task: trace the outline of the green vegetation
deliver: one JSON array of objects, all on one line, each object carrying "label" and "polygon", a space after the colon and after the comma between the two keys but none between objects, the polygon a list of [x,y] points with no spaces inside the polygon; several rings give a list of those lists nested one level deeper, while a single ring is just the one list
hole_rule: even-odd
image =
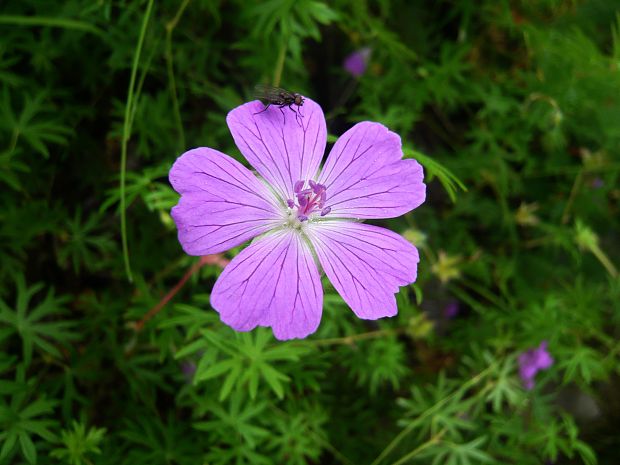
[{"label": "green vegetation", "polygon": [[[353,465],[618,464],[620,345],[620,5],[610,0],[354,1],[292,0],[68,1],[8,0],[0,7],[0,464],[120,465],[329,464]],[[211,146],[243,161],[224,122],[228,111],[251,98],[256,83],[280,84],[322,104],[332,141],[357,121],[378,121],[401,135],[405,154],[425,166],[428,201],[410,214],[383,223],[418,245],[421,257],[417,283],[400,291],[398,317],[371,322],[357,319],[327,282],[323,318],[319,331],[303,341],[277,342],[267,328],[241,334],[222,324],[208,300],[222,260],[185,256],[169,212],[178,200],[166,177],[175,158],[190,147]],[[537,374],[533,390],[524,389],[519,373],[518,355],[547,341],[553,365]],[[373,49],[362,77],[352,78],[341,66],[345,56],[364,46]]]}]

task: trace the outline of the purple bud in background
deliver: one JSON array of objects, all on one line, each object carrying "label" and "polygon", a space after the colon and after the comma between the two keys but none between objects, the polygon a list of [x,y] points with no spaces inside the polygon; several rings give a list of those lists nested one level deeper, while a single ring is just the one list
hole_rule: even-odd
[{"label": "purple bud in background", "polygon": [[345,59],[343,63],[344,69],[354,77],[358,78],[365,74],[370,56],[372,50],[368,47],[364,47],[348,55]]},{"label": "purple bud in background", "polygon": [[458,315],[459,311],[459,303],[456,301],[452,301],[446,305],[443,310],[443,314],[444,318],[449,319],[455,318]]},{"label": "purple bud in background", "polygon": [[604,181],[600,177],[596,177],[598,178],[593,179],[591,183],[591,187],[594,189],[599,189],[603,187],[604,185]]},{"label": "purple bud in background", "polygon": [[546,341],[542,341],[538,348],[531,349],[518,356],[519,370],[519,374],[522,380],[525,389],[530,390],[535,386],[534,379],[538,371],[549,369],[553,364],[555,362],[547,350],[548,342]]},{"label": "purple bud in background", "polygon": [[191,361],[185,361],[181,363],[181,370],[186,380],[189,384],[192,380],[197,368],[195,362]]}]

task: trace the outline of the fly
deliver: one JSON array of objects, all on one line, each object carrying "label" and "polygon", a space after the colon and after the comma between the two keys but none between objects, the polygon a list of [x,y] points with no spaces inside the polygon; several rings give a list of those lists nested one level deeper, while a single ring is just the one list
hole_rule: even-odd
[{"label": "fly", "polygon": [[[264,113],[271,105],[278,106],[284,117],[283,107],[288,107],[295,115],[297,121],[299,122],[298,117],[303,116],[299,111],[299,107],[303,106],[305,99],[300,93],[291,92],[281,88],[264,85],[257,85],[255,88],[255,96],[266,104],[264,109],[254,114]],[[296,112],[293,106],[297,106],[298,110]]]}]

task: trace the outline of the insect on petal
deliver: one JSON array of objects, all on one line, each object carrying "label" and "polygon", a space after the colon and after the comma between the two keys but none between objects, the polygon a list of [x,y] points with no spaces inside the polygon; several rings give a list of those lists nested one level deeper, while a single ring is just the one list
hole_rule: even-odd
[{"label": "insect on petal", "polygon": [[290,230],[282,230],[259,239],[241,252],[224,270],[214,287],[211,296],[211,304],[219,312],[222,321],[238,331],[248,331],[258,326],[271,326],[276,338],[282,340],[305,337],[316,331],[320,321],[322,312],[323,294],[319,274],[311,252],[298,233]]},{"label": "insect on petal", "polygon": [[319,178],[319,182],[325,185],[329,199],[326,205],[330,206],[332,217],[367,219],[397,217],[419,206],[425,199],[426,188],[423,182],[423,169],[414,159],[403,160],[400,137],[379,123],[363,122],[357,124],[338,139],[331,151]]},{"label": "insect on petal", "polygon": [[308,228],[308,236],[315,249],[320,262],[327,276],[335,288],[357,316],[363,319],[374,319],[396,315],[397,308],[394,294],[399,291],[399,287],[407,285],[415,281],[417,274],[417,265],[419,258],[417,249],[401,236],[387,229],[361,223],[338,221],[326,221]]},{"label": "insect on petal", "polygon": [[259,101],[252,101],[234,109],[227,115],[227,123],[237,146],[243,155],[258,172],[264,178],[272,185],[283,200],[293,197],[295,183],[299,180],[307,180],[315,177],[325,150],[327,134],[324,115],[320,106],[310,99],[306,99],[302,107],[294,106],[281,108],[272,104],[265,112],[265,105]]},{"label": "insect on petal", "polygon": [[179,202],[172,210],[171,214],[178,228],[178,238],[185,252],[191,255],[206,255],[225,251],[271,229],[282,221],[274,196],[249,170],[231,157],[209,148],[198,148],[186,152],[177,159],[169,174],[170,183],[181,196]]}]

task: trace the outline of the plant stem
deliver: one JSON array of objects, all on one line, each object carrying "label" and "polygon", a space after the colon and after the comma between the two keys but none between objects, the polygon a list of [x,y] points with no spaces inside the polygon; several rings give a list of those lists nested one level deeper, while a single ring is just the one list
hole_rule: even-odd
[{"label": "plant stem", "polygon": [[579,190],[581,186],[583,175],[583,170],[580,170],[576,177],[570,193],[569,198],[565,206],[562,216],[561,223],[566,225],[569,220],[570,216],[570,211]]},{"label": "plant stem", "polygon": [[206,264],[210,262],[210,256],[202,256],[200,260],[190,267],[183,276],[173,288],[153,307],[142,317],[142,319],[135,323],[134,330],[137,332],[141,331],[146,323],[160,312],[165,306],[183,287],[193,274],[199,270]]},{"label": "plant stem", "polygon": [[287,47],[287,40],[283,40],[281,44],[276,63],[275,71],[274,72],[273,84],[276,88],[280,85],[286,53]]},{"label": "plant stem", "polygon": [[175,78],[174,69],[172,49],[172,34],[180,19],[190,0],[184,0],[180,6],[172,20],[166,23],[166,39],[165,56],[168,78],[174,113],[175,123],[176,124],[179,137],[179,144],[181,151],[185,146],[185,139],[183,126],[181,117]]},{"label": "plant stem", "polygon": [[121,149],[120,186],[120,201],[121,231],[122,249],[126,275],[129,281],[133,281],[129,257],[126,226],[126,205],[125,192],[126,176],[127,154],[127,147],[131,132],[131,116],[134,103],[134,91],[137,72],[139,62],[143,44],[154,0],[149,0],[143,20],[134,57],[130,78],[127,101],[126,102],[124,120]]},{"label": "plant stem", "polygon": [[596,245],[590,248],[591,251],[599,261],[605,268],[610,275],[614,279],[618,277],[618,272],[613,263],[598,245]]},{"label": "plant stem", "polygon": [[183,287],[192,275],[201,269],[205,265],[209,264],[218,266],[223,268],[230,262],[221,254],[213,254],[200,257],[200,260],[189,268],[184,275],[172,289],[153,307],[146,313],[142,319],[135,323],[134,329],[137,333],[143,328],[146,322],[147,322],[160,312],[165,306]]},{"label": "plant stem", "polygon": [[332,338],[307,341],[310,344],[318,346],[329,345],[352,345],[356,341],[370,339],[399,334],[405,331],[405,328],[396,328],[394,329],[389,329],[379,330],[338,338]]},{"label": "plant stem", "polygon": [[443,436],[446,433],[446,429],[443,429],[433,436],[427,441],[422,444],[392,464],[393,465],[401,465],[405,463],[413,458],[421,452],[431,446],[439,442]]},{"label": "plant stem", "polygon": [[105,35],[104,31],[89,23],[73,19],[33,16],[5,15],[0,15],[0,24],[23,26],[30,26],[53,27],[68,29],[78,30],[92,33],[99,36],[103,36]]},{"label": "plant stem", "polygon": [[[417,419],[420,420],[428,416],[457,395],[465,391],[476,384],[490,371],[495,368],[495,363],[492,364],[471,378],[459,388],[438,401],[421,414]],[[415,422],[411,422],[408,426],[403,429],[388,445],[381,453],[370,465],[377,465],[398,446],[398,445],[415,427],[419,423]]]}]

